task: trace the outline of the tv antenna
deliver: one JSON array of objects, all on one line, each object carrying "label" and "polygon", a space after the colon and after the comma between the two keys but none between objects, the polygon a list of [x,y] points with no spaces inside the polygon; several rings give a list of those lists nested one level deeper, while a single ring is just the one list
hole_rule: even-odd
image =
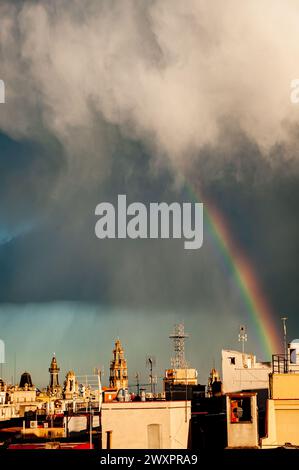
[{"label": "tv antenna", "polygon": [[150,370],[150,381],[151,393],[154,394],[155,394],[155,386],[157,382],[157,377],[155,376],[153,376],[153,368],[154,368],[156,364],[156,360],[155,356],[151,355],[146,357],[146,368],[147,366]]},{"label": "tv antenna", "polygon": [[238,341],[242,343],[242,353],[244,353],[245,349],[245,341],[246,343],[248,338],[247,335],[247,330],[245,325],[241,325],[239,329]]},{"label": "tv antenna", "polygon": [[140,394],[140,374],[137,372],[136,371],[135,377],[136,381],[137,395],[138,397]]}]

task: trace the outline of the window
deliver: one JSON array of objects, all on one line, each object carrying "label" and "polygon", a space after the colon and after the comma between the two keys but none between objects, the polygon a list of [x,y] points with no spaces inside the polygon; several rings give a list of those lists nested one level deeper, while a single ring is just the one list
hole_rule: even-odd
[{"label": "window", "polygon": [[147,426],[148,442],[148,449],[160,449],[161,447],[161,425],[159,424],[150,424]]},{"label": "window", "polygon": [[232,398],[230,403],[231,415],[231,423],[238,423],[242,422],[245,423],[252,422],[251,409],[251,397],[246,397],[244,398]]},{"label": "window", "polygon": [[290,352],[290,361],[292,364],[296,364],[297,360],[296,362],[297,357],[296,359],[296,353],[297,353],[296,349],[291,349]]},{"label": "window", "polygon": [[235,365],[235,357],[229,357],[230,365]]}]

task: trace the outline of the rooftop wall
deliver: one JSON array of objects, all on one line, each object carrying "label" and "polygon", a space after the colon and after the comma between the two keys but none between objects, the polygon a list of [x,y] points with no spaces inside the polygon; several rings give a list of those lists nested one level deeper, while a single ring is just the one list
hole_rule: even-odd
[{"label": "rooftop wall", "polygon": [[151,448],[172,449],[186,449],[188,444],[189,430],[189,424],[191,416],[191,406],[190,402],[180,401],[174,402],[140,402],[118,403],[104,403],[102,406],[102,424],[103,448],[107,448],[107,442],[106,435],[107,431],[112,431],[112,443],[111,448],[120,449],[147,449]]}]

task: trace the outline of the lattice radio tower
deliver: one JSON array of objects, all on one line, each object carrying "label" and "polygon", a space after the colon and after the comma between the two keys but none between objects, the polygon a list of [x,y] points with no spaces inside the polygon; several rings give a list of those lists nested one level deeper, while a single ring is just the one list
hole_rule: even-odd
[{"label": "lattice radio tower", "polygon": [[173,339],[174,345],[174,352],[175,354],[173,358],[171,358],[171,364],[173,368],[181,369],[187,367],[187,363],[185,359],[185,339],[190,337],[185,333],[184,328],[184,323],[178,323],[180,324],[175,324],[173,333],[169,335],[169,338]]}]

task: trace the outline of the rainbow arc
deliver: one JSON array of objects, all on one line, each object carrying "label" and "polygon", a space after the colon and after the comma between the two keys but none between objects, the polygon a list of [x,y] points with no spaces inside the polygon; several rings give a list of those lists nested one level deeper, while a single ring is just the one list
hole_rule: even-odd
[{"label": "rainbow arc", "polygon": [[197,201],[204,202],[204,222],[224,260],[226,265],[232,274],[253,326],[255,329],[259,342],[266,357],[270,359],[272,355],[281,351],[281,340],[280,335],[277,330],[274,313],[265,295],[262,290],[256,273],[250,261],[243,251],[238,247],[236,242],[232,236],[228,225],[220,211],[209,201],[205,201],[200,197],[199,190],[195,191],[193,187],[189,184],[187,188],[191,197]]}]

